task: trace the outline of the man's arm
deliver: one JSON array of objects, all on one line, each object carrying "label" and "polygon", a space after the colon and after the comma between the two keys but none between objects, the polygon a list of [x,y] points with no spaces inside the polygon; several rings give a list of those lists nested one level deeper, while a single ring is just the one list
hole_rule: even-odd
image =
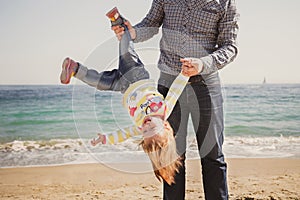
[{"label": "man's arm", "polygon": [[[137,43],[138,42],[142,42],[149,39],[159,32],[159,28],[162,24],[164,16],[163,7],[163,0],[153,0],[151,7],[148,13],[144,19],[139,23],[137,25],[133,26],[131,24],[128,20],[125,20],[124,24],[127,26],[131,36],[132,40]],[[115,33],[119,41],[122,37],[124,33],[124,27],[120,26],[116,25],[118,26],[112,26],[111,28]]]},{"label": "man's arm", "polygon": [[134,28],[136,32],[136,37],[134,38],[134,42],[142,42],[149,39],[159,32],[159,28],[162,24],[164,16],[163,5],[163,0],[153,0],[151,7],[148,13],[144,19],[139,23],[134,26]]},{"label": "man's arm", "polygon": [[227,5],[226,10],[219,24],[218,29],[219,34],[217,44],[219,48],[211,54],[207,56],[200,58],[203,63],[203,69],[201,74],[208,74],[214,71],[221,69],[226,65],[231,62],[236,58],[238,51],[237,45],[236,43],[239,26],[238,25],[239,15],[237,11],[235,0],[229,0]]}]

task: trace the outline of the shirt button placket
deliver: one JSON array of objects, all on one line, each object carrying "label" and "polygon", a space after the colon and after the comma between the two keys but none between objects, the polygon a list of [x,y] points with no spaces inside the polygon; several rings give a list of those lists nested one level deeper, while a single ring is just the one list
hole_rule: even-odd
[{"label": "shirt button placket", "polygon": [[190,18],[192,7],[190,3],[188,3],[188,6],[186,8],[185,14],[183,19],[182,32],[181,48],[183,56],[184,55],[186,55],[187,49],[186,45],[188,37],[189,32],[189,28],[188,26]]}]

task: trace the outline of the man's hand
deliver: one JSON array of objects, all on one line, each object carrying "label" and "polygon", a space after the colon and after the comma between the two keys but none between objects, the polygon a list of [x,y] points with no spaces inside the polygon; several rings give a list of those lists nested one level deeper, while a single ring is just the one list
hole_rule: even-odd
[{"label": "man's hand", "polygon": [[[119,41],[120,40],[121,40],[122,37],[125,31],[124,32],[124,27],[120,26],[112,26],[111,28],[115,33]],[[127,26],[132,39],[134,40],[136,37],[136,32],[134,28],[132,26],[130,22],[126,20],[126,21],[123,23]]]},{"label": "man's hand", "polygon": [[182,62],[182,74],[189,77],[197,75],[201,72],[202,72],[203,68],[203,61],[202,63],[201,59],[195,58],[183,58],[179,60]]}]

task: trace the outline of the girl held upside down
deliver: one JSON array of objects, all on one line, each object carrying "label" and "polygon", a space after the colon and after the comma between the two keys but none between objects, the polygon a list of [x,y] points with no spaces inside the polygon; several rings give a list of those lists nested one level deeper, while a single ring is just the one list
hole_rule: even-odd
[{"label": "girl held upside down", "polygon": [[185,86],[188,81],[189,77],[185,76],[182,73],[177,76],[169,90],[168,94],[164,100],[163,96],[156,90],[156,83],[152,80],[141,80],[130,85],[124,94],[123,99],[123,105],[127,110],[134,123],[133,127],[122,129],[112,133],[104,134],[98,134],[98,138],[91,141],[91,144],[94,146],[100,143],[105,144],[107,143],[114,144],[121,142],[130,137],[141,134],[143,138],[140,144],[145,152],[147,153],[151,161],[156,177],[160,180],[162,179],[170,185],[174,182],[174,176],[180,166],[179,157],[176,150],[176,143],[173,134],[173,130],[167,120],[176,102]]},{"label": "girl held upside down", "polygon": [[[175,182],[173,177],[181,165],[176,150],[176,143],[173,134],[173,130],[167,120],[179,97],[189,80],[190,76],[189,69],[193,60],[188,58],[181,59],[182,65],[182,71],[173,82],[165,99],[157,90],[155,82],[149,79],[149,74],[140,60],[133,47],[133,42],[127,29],[119,44],[119,68],[111,71],[104,71],[100,73],[93,69],[89,69],[81,64],[67,57],[63,62],[60,78],[62,84],[69,84],[72,76],[99,90],[105,90],[120,91],[124,93],[123,100],[123,105],[128,112],[134,123],[134,126],[117,131],[113,133],[103,134],[98,134],[98,138],[92,140],[91,143],[94,146],[100,143],[105,144],[115,144],[135,135],[142,135],[143,138],[140,144],[149,157],[151,161],[156,177],[161,181],[163,180],[170,185]],[[120,25],[124,26],[123,19],[120,15],[119,19],[121,19]],[[111,19],[113,25],[118,22]]]}]

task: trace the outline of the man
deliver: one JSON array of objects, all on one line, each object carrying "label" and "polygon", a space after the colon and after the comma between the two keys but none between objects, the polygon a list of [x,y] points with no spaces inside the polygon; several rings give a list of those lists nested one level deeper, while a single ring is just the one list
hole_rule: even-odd
[{"label": "man", "polygon": [[[149,39],[158,33],[160,27],[162,27],[162,37],[160,43],[160,55],[158,66],[161,72],[158,84],[158,89],[161,94],[166,95],[172,82],[183,67],[184,72],[192,76],[189,80],[189,84],[185,88],[168,120],[174,130],[176,139],[178,152],[182,157],[182,166],[175,178],[175,184],[169,185],[164,182],[163,196],[165,200],[185,199],[185,165],[184,165],[186,146],[187,127],[189,115],[191,116],[197,140],[199,152],[201,159],[202,170],[205,198],[210,200],[228,199],[228,193],[226,176],[227,172],[227,167],[222,150],[224,125],[223,110],[223,100],[221,90],[221,86],[218,71],[235,59],[238,51],[236,43],[238,28],[238,19],[239,15],[236,8],[235,0],[153,0],[151,8],[145,18],[139,23],[133,27],[127,20],[126,24],[134,42],[141,42]],[[112,27],[119,40],[124,32],[124,28],[117,26]]]}]

